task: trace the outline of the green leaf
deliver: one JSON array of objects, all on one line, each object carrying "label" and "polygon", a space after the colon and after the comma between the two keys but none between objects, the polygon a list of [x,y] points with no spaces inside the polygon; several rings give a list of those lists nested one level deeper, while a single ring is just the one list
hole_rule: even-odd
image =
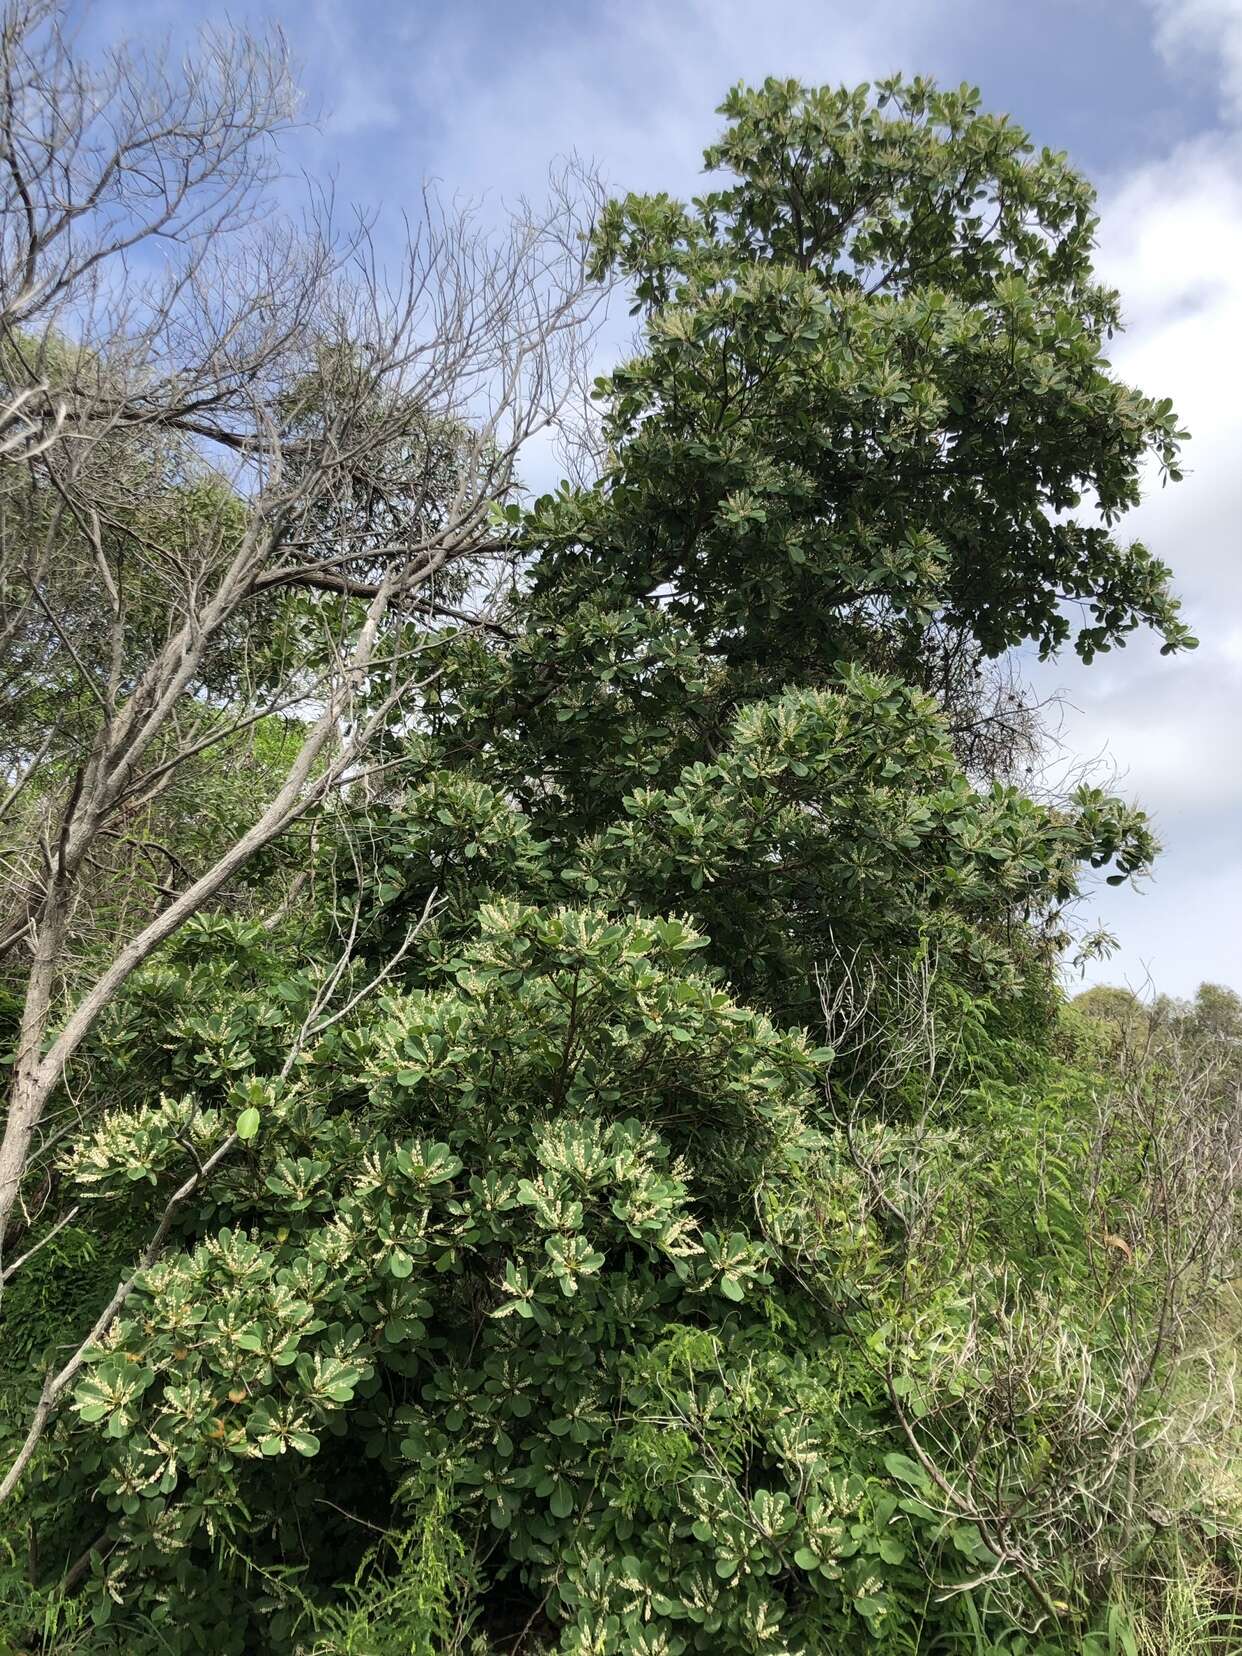
[{"label": "green leaf", "polygon": [[929,1483],[927,1474],[919,1464],[904,1454],[894,1452],[885,1455],[883,1463],[889,1475],[901,1482],[925,1491]]},{"label": "green leaf", "polygon": [[243,1141],[249,1141],[255,1137],[260,1127],[260,1113],[258,1109],[252,1106],[242,1111],[237,1121],[236,1128],[237,1136]]}]

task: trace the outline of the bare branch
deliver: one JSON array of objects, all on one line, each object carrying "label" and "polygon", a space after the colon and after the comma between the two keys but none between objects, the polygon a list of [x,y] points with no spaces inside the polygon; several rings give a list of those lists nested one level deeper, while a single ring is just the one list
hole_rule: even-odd
[{"label": "bare branch", "polygon": [[[347,782],[370,772],[369,745],[417,713],[442,621],[505,637],[504,624],[476,599],[515,556],[493,513],[519,492],[519,459],[531,438],[556,424],[570,386],[580,382],[598,292],[586,282],[581,231],[597,197],[574,168],[554,179],[546,208],[521,204],[498,231],[473,210],[424,191],[397,259],[382,261],[370,221],[316,194],[297,225],[271,209],[273,144],[296,108],[280,39],[213,34],[175,71],[156,54],[116,51],[95,67],[76,59],[52,0],[8,6],[0,46],[0,433],[0,774],[5,818],[0,946],[26,970],[23,1013],[0,1155],[0,1255],[42,1120],[79,1049],[130,975],[195,913],[221,899],[248,863]],[[238,831],[171,859],[159,819],[200,756],[284,711],[293,758]],[[158,244],[160,273],[150,282],[131,280],[131,262]],[[121,890],[120,927],[106,925],[98,895]]]}]

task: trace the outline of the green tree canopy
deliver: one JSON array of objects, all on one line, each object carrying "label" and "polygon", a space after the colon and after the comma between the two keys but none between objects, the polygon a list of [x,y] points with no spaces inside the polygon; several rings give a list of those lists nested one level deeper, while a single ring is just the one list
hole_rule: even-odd
[{"label": "green tree canopy", "polygon": [[[1036,151],[1020,126],[981,112],[977,91],[940,92],[923,80],[837,91],[768,80],[761,89],[736,88],[721,107],[730,124],[704,163],[735,180],[686,206],[665,196],[630,196],[607,207],[596,235],[597,268],[627,279],[644,323],[643,351],[599,383],[614,460],[595,491],[547,503],[535,530],[546,544],[537,590],[560,597],[567,583],[662,604],[698,642],[747,679],[746,693],[822,676],[890,633],[916,657],[933,614],[968,629],[989,654],[1030,639],[1048,654],[1072,637],[1086,660],[1146,622],[1172,651],[1191,643],[1168,587],[1169,572],[1143,548],[1116,540],[1110,529],[1138,499],[1140,471],[1148,457],[1175,478],[1180,432],[1172,408],[1117,381],[1103,353],[1120,320],[1119,297],[1093,277],[1094,192],[1060,155]],[[1102,520],[1090,528],[1066,516],[1085,504]]]}]

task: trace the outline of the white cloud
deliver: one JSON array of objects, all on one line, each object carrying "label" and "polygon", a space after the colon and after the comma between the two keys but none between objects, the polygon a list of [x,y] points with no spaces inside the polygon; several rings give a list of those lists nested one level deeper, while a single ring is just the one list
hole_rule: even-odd
[{"label": "white cloud", "polygon": [[1158,49],[1174,67],[1196,60],[1217,76],[1222,93],[1236,114],[1242,114],[1242,0],[1149,0],[1156,17],[1155,41]]},{"label": "white cloud", "polygon": [[1039,682],[1063,684],[1080,710],[1067,720],[1065,738],[1081,753],[1104,751],[1123,777],[1122,789],[1147,807],[1167,848],[1145,893],[1101,888],[1087,908],[1116,932],[1123,946],[1118,960],[1090,968],[1090,981],[1140,980],[1149,969],[1158,987],[1188,994],[1202,977],[1242,983],[1242,517],[1242,408],[1236,392],[1236,365],[1242,361],[1242,0],[1154,0],[1157,45],[1177,67],[1194,51],[1208,56],[1239,125],[1221,127],[1124,176],[1103,197],[1098,269],[1121,292],[1129,330],[1113,346],[1116,371],[1151,395],[1169,395],[1192,436],[1185,452],[1186,481],[1164,490],[1155,485],[1124,527],[1170,564],[1202,648],[1172,661],[1160,658],[1151,640],[1139,640],[1086,673],[1065,662],[1037,674]]},{"label": "white cloud", "polygon": [[1222,603],[1242,620],[1239,523],[1242,519],[1242,413],[1233,366],[1242,361],[1242,139],[1231,133],[1184,145],[1165,160],[1142,168],[1104,197],[1098,267],[1103,278],[1120,288],[1128,329],[1113,345],[1116,371],[1151,394],[1170,396],[1192,438],[1185,451],[1186,482],[1161,489],[1154,479],[1143,506],[1125,525],[1175,565],[1195,625],[1220,634]]},{"label": "white cloud", "polygon": [[[379,99],[400,102],[429,123],[420,145],[428,168],[469,189],[485,186],[503,197],[536,187],[550,157],[576,151],[594,157],[619,189],[693,189],[702,149],[721,125],[712,112],[732,84],[771,72],[815,80],[855,82],[899,67],[931,23],[917,0],[878,0],[863,13],[823,0],[772,0],[759,13],[752,0],[603,1],[577,11],[572,29],[530,28],[520,53],[497,59],[489,36],[489,7],[423,7],[397,63],[383,63]],[[354,55],[365,55],[366,11],[343,0],[318,0],[334,65]],[[968,11],[972,0],[945,0],[938,25]]]}]

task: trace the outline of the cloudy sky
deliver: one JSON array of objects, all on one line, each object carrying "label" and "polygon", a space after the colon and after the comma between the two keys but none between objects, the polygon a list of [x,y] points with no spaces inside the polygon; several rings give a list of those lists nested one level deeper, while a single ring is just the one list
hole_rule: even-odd
[{"label": "cloudy sky", "polygon": [[[1099,760],[1151,811],[1167,848],[1156,875],[1142,890],[1100,888],[1082,917],[1106,924],[1122,945],[1112,962],[1089,970],[1088,981],[1145,981],[1184,995],[1203,978],[1242,983],[1242,0],[869,0],[470,0],[246,0],[227,9],[233,22],[283,25],[319,123],[287,144],[288,168],[337,178],[339,195],[396,213],[426,178],[495,201],[538,192],[550,159],[576,152],[595,161],[611,185],[691,193],[704,146],[719,126],[713,110],[730,84],[774,74],[828,82],[868,80],[898,69],[981,86],[986,103],[1019,119],[1039,142],[1066,149],[1101,190],[1100,270],[1123,291],[1129,330],[1112,352],[1117,371],[1153,395],[1170,395],[1193,436],[1184,484],[1151,492],[1130,528],[1174,567],[1200,650],[1169,661],[1143,640],[1083,671],[1072,659],[1037,672],[1039,690],[1065,694],[1061,734],[1068,755]],[[99,38],[176,36],[224,10],[195,0],[96,0],[84,26]]]}]

